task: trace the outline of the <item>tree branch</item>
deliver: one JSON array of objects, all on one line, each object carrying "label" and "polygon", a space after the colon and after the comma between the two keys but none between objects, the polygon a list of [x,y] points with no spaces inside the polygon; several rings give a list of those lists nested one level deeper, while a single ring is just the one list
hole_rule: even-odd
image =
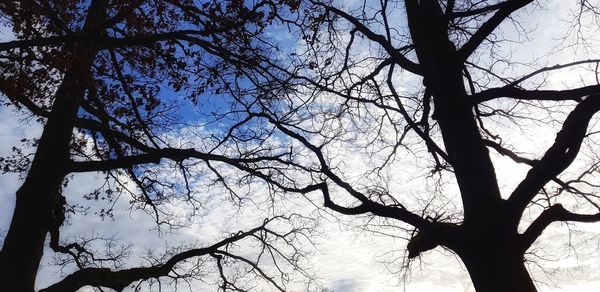
[{"label": "tree branch", "polygon": [[17,40],[0,43],[0,52],[20,48],[47,46],[56,46],[69,43],[82,42],[89,42],[97,44],[100,48],[113,48],[129,46],[146,45],[155,42],[187,38],[194,36],[206,36],[219,31],[205,30],[194,30],[190,29],[168,32],[162,32],[153,34],[129,36],[118,38],[103,36],[80,34],[76,34],[64,35],[22,40]]},{"label": "tree branch", "polygon": [[507,17],[515,11],[534,1],[532,0],[509,0],[502,3],[495,14],[483,24],[465,44],[458,50],[459,58],[465,61],[479,46]]},{"label": "tree branch", "polygon": [[593,64],[591,63],[600,64],[600,59],[589,59],[587,60],[583,60],[562,64],[558,64],[541,68],[523,76],[511,82],[508,86],[514,86],[521,83],[526,80],[535,76],[542,73],[551,71],[558,70],[575,66],[585,64]]},{"label": "tree branch", "polygon": [[248,158],[232,158],[220,155],[200,152],[194,149],[163,148],[161,149],[154,149],[149,153],[121,157],[114,159],[94,161],[71,161],[69,169],[72,172],[80,172],[105,171],[122,168],[128,168],[136,165],[153,163],[154,164],[159,164],[161,159],[166,158],[175,161],[179,161],[192,158],[208,161],[218,161],[227,163],[234,166],[243,163],[254,163],[264,161],[280,161],[279,156],[271,156]]},{"label": "tree branch", "polygon": [[217,243],[208,247],[196,249],[191,249],[173,256],[163,264],[147,267],[142,267],[113,271],[108,268],[85,268],[77,271],[69,275],[62,280],[46,288],[40,290],[40,292],[55,292],[76,291],[81,288],[87,286],[97,286],[110,288],[118,291],[122,290],[132,283],[137,281],[166,276],[170,273],[177,264],[190,258],[207,255],[211,253],[218,252],[220,248],[245,238],[261,231],[267,230],[266,225],[275,218],[267,220],[260,226],[244,232],[240,232]]},{"label": "tree branch", "polygon": [[47,110],[42,108],[29,99],[25,97],[21,89],[18,88],[14,83],[9,81],[2,78],[0,81],[0,92],[6,95],[10,101],[14,103],[18,107],[23,106],[29,110],[33,114],[42,117],[48,117],[51,113]]},{"label": "tree branch", "polygon": [[388,218],[396,219],[409,224],[420,229],[431,231],[435,232],[433,224],[420,216],[411,212],[402,206],[398,207],[394,206],[388,206],[372,201],[363,193],[355,189],[331,170],[320,148],[314,145],[301,135],[285,127],[282,123],[263,113],[255,115],[266,118],[280,130],[285,134],[297,140],[314,153],[319,161],[322,173],[360,202],[359,206],[353,207],[345,207],[334,203],[331,199],[327,185],[324,182],[313,186],[311,192],[315,188],[319,189],[323,192],[325,206],[343,214],[351,215],[362,214],[370,212],[376,215]]},{"label": "tree branch", "polygon": [[559,221],[567,221],[591,223],[600,221],[600,213],[592,214],[581,214],[573,213],[567,210],[560,204],[556,204],[545,210],[538,216],[521,236],[522,250],[527,250],[551,223]]},{"label": "tree branch", "polygon": [[593,85],[567,90],[527,90],[511,86],[496,88],[494,88],[480,92],[472,96],[473,104],[477,104],[494,99],[503,97],[526,100],[543,100],[560,101],[569,100],[580,101],[582,97],[600,92],[600,85]]},{"label": "tree branch", "polygon": [[483,139],[483,143],[487,146],[494,149],[497,152],[502,155],[508,157],[514,161],[518,163],[521,163],[533,166],[537,163],[537,160],[530,159],[528,158],[522,157],[518,155],[512,151],[504,147],[500,144],[491,140],[485,139]]},{"label": "tree branch", "polygon": [[520,219],[522,212],[530,201],[544,185],[563,171],[573,162],[578,153],[586,133],[588,124],[593,115],[600,110],[600,95],[590,96],[579,103],[566,119],[560,132],[558,133],[554,143],[547,151],[541,159],[530,169],[525,178],[517,187],[513,192],[508,200],[508,210],[507,215],[511,217],[512,223],[516,225]]},{"label": "tree branch", "polygon": [[392,58],[394,62],[404,69],[418,75],[422,75],[422,71],[419,65],[413,62],[400,53],[385,36],[375,33],[357,19],[351,15],[335,7],[327,5],[323,3],[313,1],[313,3],[322,7],[342,17],[354,25],[356,29],[369,39],[381,45]]},{"label": "tree branch", "polygon": [[474,9],[469,9],[465,11],[458,11],[451,13],[452,18],[468,17],[473,16],[486,14],[499,9],[505,5],[505,2],[500,2],[498,3],[483,7]]}]

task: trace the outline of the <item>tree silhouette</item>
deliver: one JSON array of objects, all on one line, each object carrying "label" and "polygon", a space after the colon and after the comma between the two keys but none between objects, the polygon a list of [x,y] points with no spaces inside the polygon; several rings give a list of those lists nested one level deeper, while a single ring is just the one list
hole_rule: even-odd
[{"label": "tree silhouette", "polygon": [[[342,214],[366,216],[374,226],[398,226],[410,232],[406,255],[410,259],[439,246],[452,251],[462,260],[477,291],[537,291],[526,267],[525,254],[552,222],[595,222],[600,220],[596,187],[598,158],[594,153],[597,142],[595,113],[600,110],[600,84],[597,80],[598,59],[585,43],[586,24],[595,25],[596,13],[594,2],[582,1],[568,32],[575,35],[579,46],[589,49],[586,56],[573,62],[549,66],[539,59],[526,63],[511,59],[513,51],[504,51],[510,42],[515,50],[526,41],[528,29],[520,17],[544,7],[542,3],[521,0],[489,1],[382,0],[343,5],[325,1],[304,1],[298,17],[283,21],[303,45],[291,53],[289,65],[270,64],[269,69],[280,71],[299,86],[285,92],[266,89],[258,99],[247,103],[247,120],[261,121],[273,129],[277,138],[291,140],[287,160],[274,162],[268,170],[255,170],[254,174],[270,182],[275,189],[303,194],[320,193],[325,207]],[[543,152],[528,153],[507,141],[512,133],[542,124],[560,128],[553,143]],[[514,189],[500,188],[494,165],[501,155],[530,168]],[[550,75],[566,68],[585,68],[586,72],[578,83],[559,86],[548,81]],[[408,182],[421,178],[425,191]],[[578,157],[578,166],[565,171]],[[511,37],[507,27],[515,27]],[[565,38],[562,49],[569,46]]]},{"label": "tree silhouette", "polygon": [[[265,225],[235,235],[206,248],[177,252],[151,266],[122,270],[90,267],[88,251],[77,243],[60,244],[59,231],[69,207],[60,192],[67,173],[105,171],[109,180],[119,182],[125,174],[137,187],[133,203],[153,215],[158,225],[178,225],[161,205],[180,198],[192,205],[197,203],[189,184],[193,166],[201,164],[234,199],[243,200],[236,188],[266,182],[271,201],[299,194],[336,212],[368,219],[366,227],[410,238],[406,246],[408,260],[439,246],[452,251],[463,261],[478,291],[536,291],[536,287],[526,267],[525,255],[552,222],[597,222],[600,218],[595,181],[598,163],[595,113],[600,109],[598,62],[583,36],[597,18],[596,3],[580,0],[569,32],[588,53],[573,62],[548,66],[542,58],[523,64],[506,45],[518,46],[528,39],[522,16],[544,6],[533,0],[476,1],[438,1],[434,0],[364,1],[355,7],[338,5],[331,1],[209,1],[199,4],[193,1],[93,1],[87,6],[69,2],[21,1],[0,6],[16,32],[17,40],[0,44],[3,71],[0,88],[10,103],[28,112],[45,124],[41,138],[30,142],[38,148],[31,162],[18,151],[2,161],[4,171],[28,172],[18,192],[15,211],[0,257],[0,276],[4,283],[14,282],[18,291],[32,291],[46,236],[49,232],[52,249],[72,256],[80,269],[47,290],[76,289],[84,285],[121,289],[135,281],[174,275],[174,268],[191,257],[212,255],[222,279],[222,290],[242,289],[223,274],[224,257],[250,265],[254,273],[283,291],[286,275],[277,282],[259,268],[260,259],[246,260],[228,252],[228,244],[259,233],[291,245],[290,237],[309,233],[309,229],[292,228],[290,232],[276,232]],[[523,143],[511,143],[510,135],[543,125],[557,132],[555,140],[544,151],[519,150]],[[168,137],[169,131],[187,124],[185,112],[175,98],[178,92],[194,103],[209,129],[190,126],[181,141]],[[529,168],[512,190],[498,180],[495,167],[503,156]],[[548,79],[560,70],[571,68],[588,70],[580,82],[558,87]],[[154,165],[166,159],[181,176],[179,183],[165,180]],[[272,254],[283,255],[264,236],[252,236]],[[263,35],[268,24],[270,35],[282,36],[279,43]],[[293,248],[291,257],[283,256],[294,267],[298,250]],[[126,191],[122,184],[108,193]],[[298,41],[300,46],[290,45],[290,38]]]},{"label": "tree silhouette", "polygon": [[[158,226],[179,227],[166,205],[172,201],[185,202],[194,207],[199,203],[187,184],[190,166],[182,161],[192,158],[205,163],[219,179],[222,175],[210,165],[210,161],[237,164],[263,161],[253,156],[252,149],[239,149],[236,156],[224,156],[217,148],[206,152],[182,147],[164,134],[185,124],[179,115],[185,102],[175,99],[178,93],[191,103],[208,104],[202,98],[221,91],[220,99],[232,94],[241,99],[253,84],[241,74],[270,56],[271,50],[261,32],[281,9],[294,9],[294,3],[286,1],[247,3],[240,1],[93,1],[3,1],[0,5],[2,20],[13,29],[16,39],[0,44],[1,77],[0,90],[6,97],[5,104],[16,107],[44,125],[42,136],[27,143],[37,148],[32,159],[17,148],[13,155],[2,159],[3,171],[24,173],[24,182],[17,192],[15,210],[0,253],[0,280],[12,291],[33,291],[47,235],[51,235],[48,245],[57,253],[67,255],[66,263],[74,263],[79,269],[43,291],[75,291],[84,286],[112,288],[119,291],[137,282],[165,277],[174,281],[198,278],[207,272],[197,270],[205,266],[189,263],[196,258],[212,259],[215,275],[220,275],[222,290],[243,290],[248,283],[238,280],[253,276],[261,278],[274,289],[283,291],[290,280],[286,266],[297,268],[301,251],[292,246],[297,238],[311,231],[307,228],[293,225],[301,215],[272,216],[257,227],[235,233],[209,246],[174,249],[144,266],[118,270],[106,263],[118,261],[121,255],[117,251],[100,260],[86,244],[95,239],[67,242],[68,238],[60,238],[60,229],[69,214],[78,210],[61,194],[69,174],[81,172],[104,172],[108,185],[88,195],[92,200],[104,195],[114,201],[119,193],[130,192],[134,206],[153,215]],[[176,170],[186,183],[185,188],[171,188],[160,175],[166,168]],[[256,256],[246,252],[237,255],[239,246],[260,246]],[[244,273],[232,275],[226,271],[235,264],[247,267]],[[277,265],[277,269],[262,269],[264,261]],[[103,209],[100,216],[111,216],[111,209]],[[128,189],[127,182],[132,182],[137,186]],[[161,164],[161,159],[173,162]]]}]

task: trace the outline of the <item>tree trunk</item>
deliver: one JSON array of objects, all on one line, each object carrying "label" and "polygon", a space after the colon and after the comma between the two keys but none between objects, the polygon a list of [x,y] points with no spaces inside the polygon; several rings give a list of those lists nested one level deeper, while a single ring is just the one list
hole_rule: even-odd
[{"label": "tree trunk", "polygon": [[[64,75],[63,80],[56,93],[51,113],[47,120],[28,174],[23,184],[16,193],[16,203],[11,223],[0,254],[0,282],[12,291],[26,292],[34,290],[34,285],[42,255],[46,236],[50,228],[61,223],[55,216],[55,210],[61,208],[59,199],[62,182],[68,171],[70,144],[78,110],[87,88],[92,64],[98,50],[97,45],[90,43],[78,43],[72,45],[70,64]],[[98,33],[106,14],[106,0],[96,0],[91,3],[83,32],[91,34]]]},{"label": "tree trunk", "polygon": [[65,76],[63,82],[57,92],[52,112],[46,124],[28,174],[26,180],[16,193],[16,203],[11,223],[0,256],[0,277],[2,283],[12,283],[14,291],[33,291],[36,275],[43,252],[44,243],[48,230],[55,224],[54,211],[57,204],[62,182],[67,171],[66,167],[69,159],[69,145],[73,129],[73,124],[79,103],[84,93],[84,86],[81,81],[82,71],[80,66],[73,66]]},{"label": "tree trunk", "polygon": [[501,197],[494,168],[486,146],[483,141],[473,113],[473,107],[466,90],[463,76],[464,62],[448,34],[448,19],[438,1],[421,1],[405,0],[408,24],[417,57],[423,73],[424,84],[433,97],[434,111],[432,118],[438,122],[447,153],[460,189],[464,210],[464,220],[459,234],[445,245],[458,253],[463,261],[478,292],[526,292],[537,291],[524,264],[524,251],[519,248],[517,231],[509,228],[499,220],[505,208],[505,202]]},{"label": "tree trunk", "polygon": [[485,250],[476,251],[464,251],[459,254],[469,273],[473,284],[477,292],[533,292],[537,291],[535,286],[525,266],[523,254],[517,251],[503,251],[495,250],[489,245]]}]

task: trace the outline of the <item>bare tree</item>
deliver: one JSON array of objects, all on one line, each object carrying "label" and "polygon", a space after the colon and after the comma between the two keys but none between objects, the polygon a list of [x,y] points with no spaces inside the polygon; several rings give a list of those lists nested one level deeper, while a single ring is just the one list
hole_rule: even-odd
[{"label": "bare tree", "polygon": [[[66,174],[74,172],[104,171],[117,177],[125,173],[138,187],[135,203],[155,216],[158,225],[172,223],[159,205],[182,195],[192,203],[188,180],[192,164],[202,164],[234,198],[238,193],[231,183],[243,186],[267,181],[272,200],[296,194],[310,197],[318,193],[325,207],[342,214],[367,217],[372,228],[397,226],[408,234],[407,257],[411,259],[439,246],[452,251],[463,261],[477,291],[536,291],[535,285],[526,267],[525,255],[547,227],[554,222],[595,222],[600,220],[596,183],[598,162],[595,113],[600,109],[600,87],[593,52],[574,62],[549,67],[542,59],[525,65],[504,51],[506,43],[524,43],[528,35],[518,17],[544,6],[533,0],[477,1],[365,1],[357,7],[338,6],[329,1],[260,1],[249,7],[240,1],[198,3],[181,1],[122,2],[94,0],[89,7],[33,1],[2,4],[2,13],[11,19],[19,40],[0,45],[5,69],[0,86],[10,103],[24,108],[46,123],[23,185],[17,194],[15,214],[1,253],[1,277],[22,283],[22,291],[31,291],[47,233],[55,250],[81,255],[76,245],[55,245],[64,212],[60,190]],[[172,115],[175,106],[159,87],[166,83],[198,104],[198,111],[210,120],[214,132],[195,132],[203,141],[192,145],[166,137],[165,131],[180,119]],[[505,137],[544,124],[559,132],[544,152],[521,151]],[[494,165],[503,156],[530,168],[513,189],[502,188]],[[124,284],[106,279],[108,270],[83,268],[57,285],[67,285],[87,278],[90,285],[122,288]],[[595,3],[580,1],[571,33],[585,47],[585,25],[596,19]],[[547,77],[565,68],[592,69],[581,83],[558,88]],[[182,183],[165,182],[149,164],[157,163],[166,158],[181,170]],[[260,35],[267,23],[278,23],[270,32],[296,36],[302,48],[272,42]],[[139,280],[140,274],[153,278],[173,270],[153,267],[113,272],[125,281]],[[28,161],[17,156],[4,160],[4,170],[28,170]],[[518,35],[516,42],[500,29],[511,23]],[[240,288],[223,278],[224,290]],[[217,268],[224,254],[214,251]],[[169,267],[174,262],[167,258],[158,265]],[[75,128],[88,139],[72,135]],[[171,259],[188,259],[175,252]],[[206,92],[215,99],[206,102]]]},{"label": "bare tree", "polygon": [[[600,220],[596,179],[598,169],[596,112],[600,110],[600,84],[597,80],[598,60],[590,53],[573,62],[551,66],[538,59],[526,64],[510,59],[512,51],[505,52],[508,42],[516,49],[527,41],[528,28],[524,27],[523,15],[544,8],[542,2],[517,0],[493,1],[381,0],[346,6],[328,1],[304,1],[294,19],[279,19],[302,46],[285,52],[291,57],[286,67],[273,63],[267,67],[299,85],[294,90],[280,91],[267,88],[255,99],[246,102],[246,123],[266,123],[278,139],[289,141],[290,155],[264,169],[253,169],[252,174],[268,181],[274,189],[301,194],[320,193],[325,207],[342,214],[363,216],[390,226],[400,224],[409,234],[407,255],[410,260],[431,249],[442,247],[452,251],[462,260],[477,291],[537,291],[526,265],[525,255],[547,227],[554,222],[596,222]],[[534,153],[530,148],[520,150],[505,139],[517,130],[525,133],[528,127],[537,128],[543,125],[557,131],[555,140],[545,151]],[[513,189],[501,188],[494,164],[504,157],[530,168]],[[581,82],[558,87],[548,81],[549,76],[564,68],[591,68]],[[575,35],[587,29],[580,24],[596,19],[595,3],[582,1],[576,14]],[[417,188],[408,181],[420,179],[427,188]],[[422,193],[411,193],[411,188]]]},{"label": "bare tree", "polygon": [[[213,140],[186,148],[169,133],[184,126],[181,108],[189,108],[190,103],[208,107],[213,99],[222,104],[244,98],[252,89],[252,83],[241,72],[255,67],[266,59],[272,60],[272,48],[261,33],[279,10],[296,9],[293,2],[285,1],[246,3],[242,1],[94,1],[3,1],[0,5],[0,16],[13,30],[17,39],[0,44],[0,91],[5,95],[4,104],[15,107],[44,126],[41,137],[25,142],[36,149],[32,158],[18,148],[13,156],[1,159],[4,172],[24,173],[24,182],[17,192],[14,214],[0,254],[0,280],[14,291],[33,291],[47,236],[49,245],[56,253],[65,255],[63,263],[76,265],[78,270],[43,291],[75,291],[84,286],[112,288],[119,291],[139,281],[150,281],[163,277],[177,282],[203,277],[201,262],[213,263],[213,273],[222,279],[219,289],[241,291],[256,284],[237,280],[249,277],[261,278],[273,289],[283,291],[290,280],[286,266],[296,269],[302,252],[294,247],[295,241],[311,232],[309,227],[298,227],[293,224],[300,215],[284,216],[274,215],[260,226],[236,233],[208,246],[175,249],[152,259],[146,266],[118,270],[105,263],[118,261],[123,254],[116,252],[102,259],[85,245],[93,238],[70,242],[59,234],[66,217],[77,210],[61,192],[70,174],[81,172],[103,172],[108,180],[104,190],[97,190],[87,196],[92,199],[102,196],[116,201],[120,193],[130,192],[134,206],[151,214],[159,226],[178,227],[166,205],[171,202],[185,202],[194,208],[199,203],[189,183],[190,172],[200,163],[219,183],[225,175],[216,168],[220,163],[243,169],[245,164],[279,159],[258,157],[252,148],[226,148]],[[167,170],[179,173],[182,182],[177,186],[160,176]],[[255,255],[239,252],[244,245],[260,247]],[[245,268],[233,276],[226,269],[237,264]],[[224,186],[233,195],[239,195],[234,186]],[[108,207],[100,215],[110,217],[111,211]],[[272,269],[261,267],[265,262],[276,267]],[[182,95],[187,101],[177,100]],[[135,188],[126,186],[131,181]]]}]

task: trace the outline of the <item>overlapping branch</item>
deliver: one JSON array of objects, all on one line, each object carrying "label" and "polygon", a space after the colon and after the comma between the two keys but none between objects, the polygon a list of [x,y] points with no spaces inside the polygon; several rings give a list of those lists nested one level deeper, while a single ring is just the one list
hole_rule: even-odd
[{"label": "overlapping branch", "polygon": [[578,104],[572,112],[567,117],[560,132],[558,133],[554,143],[546,152],[544,156],[530,169],[525,178],[517,187],[513,192],[508,200],[508,211],[507,216],[511,217],[510,221],[517,225],[523,211],[529,203],[543,186],[567,168],[574,160],[585,137],[588,124],[594,114],[600,110],[600,95],[594,95],[588,97]]},{"label": "overlapping branch", "polygon": [[580,214],[571,212],[567,210],[560,204],[555,204],[541,213],[520,237],[523,251],[529,248],[533,243],[551,223],[559,221],[565,221],[589,223],[598,222],[600,221],[600,213],[592,214]]},{"label": "overlapping branch", "polygon": [[474,52],[503,21],[507,19],[510,14],[534,1],[532,0],[507,0],[493,7],[494,11],[497,9],[496,13],[485,22],[481,26],[473,35],[458,51],[461,60],[466,60]]},{"label": "overlapping branch", "polygon": [[358,31],[369,39],[379,44],[390,56],[394,62],[404,69],[417,75],[421,75],[422,71],[419,65],[410,60],[403,55],[392,45],[391,40],[389,40],[384,36],[374,32],[356,18],[348,13],[337,8],[317,1],[313,1],[314,4],[322,7],[338,15],[354,25]]},{"label": "overlapping branch", "polygon": [[139,281],[169,276],[177,265],[191,258],[204,256],[214,254],[221,254],[232,257],[248,264],[270,283],[279,290],[283,292],[283,288],[264,272],[255,262],[239,256],[234,255],[227,251],[227,246],[249,237],[265,239],[255,234],[266,232],[274,234],[280,237],[286,235],[281,235],[269,229],[267,225],[275,220],[283,217],[275,217],[270,219],[266,219],[262,225],[246,231],[241,231],[208,247],[187,250],[172,256],[164,263],[146,267],[141,267],[119,270],[112,270],[108,268],[100,268],[90,267],[81,269],[67,276],[60,281],[46,288],[40,290],[40,292],[57,292],[76,291],[81,288],[87,286],[111,288],[117,291],[121,291],[133,283]]},{"label": "overlapping branch", "polygon": [[314,185],[314,188],[321,190],[324,198],[324,206],[341,213],[351,215],[370,213],[382,217],[396,219],[416,227],[422,230],[426,230],[430,232],[439,232],[441,228],[447,228],[432,222],[410,211],[401,205],[397,206],[389,206],[370,200],[368,196],[357,190],[350,184],[333,172],[326,160],[321,147],[312,144],[308,139],[286,127],[284,123],[277,120],[270,116],[262,113],[256,115],[266,118],[282,132],[288,136],[300,142],[314,154],[317,158],[321,167],[320,172],[323,174],[336,185],[340,187],[358,201],[358,205],[350,207],[342,206],[333,202],[331,198],[328,186],[325,182]]}]

